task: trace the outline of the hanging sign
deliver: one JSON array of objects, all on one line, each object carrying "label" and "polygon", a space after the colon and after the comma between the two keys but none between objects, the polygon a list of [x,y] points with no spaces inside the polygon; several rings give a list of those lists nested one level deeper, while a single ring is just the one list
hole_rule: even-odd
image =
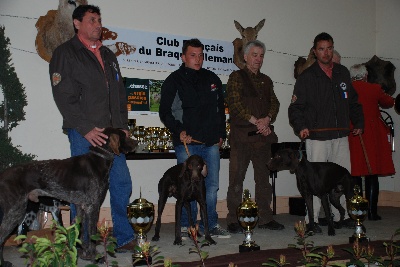
[{"label": "hanging sign", "polygon": [[[156,70],[173,71],[179,68],[182,63],[181,56],[183,42],[194,37],[167,34],[165,33],[159,33],[139,31],[131,29],[126,29],[114,27],[108,27],[109,32],[105,34],[112,36],[103,40],[103,44],[108,46],[112,49],[118,49],[119,55],[117,58],[121,66],[132,67],[143,69]],[[238,69],[233,62],[233,45],[231,41],[226,41],[197,38],[204,44],[204,60],[203,67],[212,71],[217,74],[228,75],[233,71]],[[123,45],[130,47],[130,49],[124,52],[124,47],[117,47]]]}]

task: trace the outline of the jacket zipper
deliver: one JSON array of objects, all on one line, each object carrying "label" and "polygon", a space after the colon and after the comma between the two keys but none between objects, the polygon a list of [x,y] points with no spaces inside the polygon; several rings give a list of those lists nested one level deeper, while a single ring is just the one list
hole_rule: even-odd
[{"label": "jacket zipper", "polygon": [[[337,129],[338,127],[337,110],[337,108],[335,94],[336,90],[334,89],[337,89],[335,85],[331,81],[331,87],[333,95],[333,103],[334,107],[335,121],[335,125]],[[337,136],[339,139],[339,131],[337,131]]]},{"label": "jacket zipper", "polygon": [[[110,89],[109,72],[107,68],[107,65],[105,59],[104,61],[105,56],[103,52],[103,56],[102,58],[103,60],[104,70],[106,81],[107,88],[108,100],[109,115],[110,125],[113,126],[112,119],[111,102]],[[111,64],[108,64],[108,66],[111,70],[112,68]],[[112,76],[112,71],[111,74]]]}]

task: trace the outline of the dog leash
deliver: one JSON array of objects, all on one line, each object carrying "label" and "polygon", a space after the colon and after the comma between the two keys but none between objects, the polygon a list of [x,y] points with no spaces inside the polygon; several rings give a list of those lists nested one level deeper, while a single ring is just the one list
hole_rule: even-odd
[{"label": "dog leash", "polygon": [[[332,131],[336,131],[351,130],[348,128],[320,128],[316,129],[310,129],[309,132],[315,132]],[[306,138],[301,138],[301,141],[299,146],[299,150],[298,150],[300,154],[300,161],[302,158],[302,149],[303,143],[304,143]]]},{"label": "dog leash", "polygon": [[[187,153],[188,157],[190,157],[190,153],[188,149],[186,141],[185,140],[183,141],[186,153]],[[201,142],[195,139],[192,139],[192,142],[198,143],[202,144],[204,142]]]},{"label": "dog leash", "polygon": [[[372,170],[368,157],[363,139],[361,134],[359,134],[360,141],[362,148],[363,152],[366,162],[368,169],[369,174],[372,174]],[[345,130],[351,130],[348,128],[321,128],[317,129],[312,129],[308,131],[312,132],[316,132],[329,131],[333,131],[338,130],[336,131]],[[304,139],[303,138],[300,144],[299,151],[301,151],[302,144],[304,141]]]},{"label": "dog leash", "polygon": [[363,152],[367,165],[369,174],[372,175],[372,170],[368,157],[365,146],[363,139],[360,133],[359,135],[360,141]]},{"label": "dog leash", "polygon": [[316,129],[310,129],[309,132],[315,132],[330,131],[336,131],[351,130],[348,128],[320,128]]}]

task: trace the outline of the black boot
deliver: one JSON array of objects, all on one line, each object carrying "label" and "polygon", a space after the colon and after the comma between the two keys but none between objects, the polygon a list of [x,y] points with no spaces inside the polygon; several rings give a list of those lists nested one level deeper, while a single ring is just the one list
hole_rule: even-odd
[{"label": "black boot", "polygon": [[381,218],[377,213],[377,207],[379,192],[379,185],[378,176],[376,175],[369,175],[365,177],[365,186],[366,198],[369,202],[369,206],[368,217],[369,220],[381,220]]},{"label": "black boot", "polygon": [[354,183],[354,187],[356,185],[358,185],[360,189],[360,194],[359,194],[362,198],[363,196],[363,192],[362,181],[362,177],[358,176],[353,176]]}]

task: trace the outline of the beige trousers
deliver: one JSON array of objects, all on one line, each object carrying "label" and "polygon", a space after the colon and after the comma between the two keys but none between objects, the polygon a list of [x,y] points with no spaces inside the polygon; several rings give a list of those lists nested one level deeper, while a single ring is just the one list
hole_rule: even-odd
[{"label": "beige trousers", "polygon": [[[323,141],[306,139],[306,149],[307,157],[308,161],[313,162],[332,162],[337,164],[345,168],[351,173],[350,153],[349,148],[348,137],[345,137],[336,139]],[[321,201],[318,197],[314,196],[313,198],[314,220],[317,224],[321,207]],[[333,220],[336,221],[340,221],[340,214],[338,210],[331,205],[332,212],[334,217]],[[340,202],[346,211],[345,214],[345,219],[349,218],[347,211],[345,196],[343,194],[340,199]],[[307,224],[309,223],[308,212],[305,217],[305,221]]]}]

